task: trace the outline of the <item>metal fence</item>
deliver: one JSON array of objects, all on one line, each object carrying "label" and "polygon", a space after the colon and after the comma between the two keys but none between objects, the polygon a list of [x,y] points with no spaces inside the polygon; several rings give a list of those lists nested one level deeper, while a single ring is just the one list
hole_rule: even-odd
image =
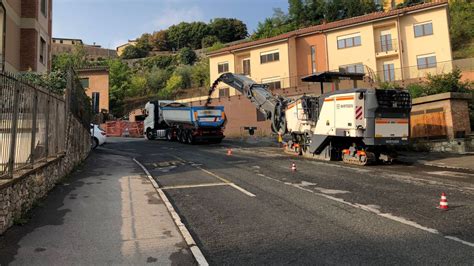
[{"label": "metal fence", "polygon": [[16,76],[4,73],[0,73],[0,178],[13,178],[13,172],[23,169],[32,168],[37,163],[46,161],[50,158],[57,157],[65,152],[66,130],[66,119],[67,115],[64,97],[41,88],[33,86]]}]

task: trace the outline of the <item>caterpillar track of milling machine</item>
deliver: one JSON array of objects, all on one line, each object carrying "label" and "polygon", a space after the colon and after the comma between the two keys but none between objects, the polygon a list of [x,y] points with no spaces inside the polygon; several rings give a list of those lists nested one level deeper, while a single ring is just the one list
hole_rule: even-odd
[{"label": "caterpillar track of milling machine", "polygon": [[[357,88],[357,80],[363,80],[364,74],[358,73],[334,72],[321,72],[303,78],[302,82],[317,82],[321,84],[321,96],[301,96],[295,99],[273,95],[266,85],[257,83],[246,76],[237,74],[227,73],[221,75],[213,84],[210,90],[207,105],[212,102],[210,96],[220,82],[224,83],[234,88],[247,97],[271,122],[273,132],[284,135],[290,133],[291,139],[287,144],[287,149],[297,152],[298,154],[326,160],[342,160],[346,163],[360,165],[367,165],[378,161],[391,162],[394,158],[390,151],[392,146],[408,145],[409,131],[409,120],[411,108],[411,98],[408,92],[399,90],[389,90]],[[353,80],[355,89],[347,90],[337,90],[339,80]],[[323,83],[336,83],[336,91],[324,93]]]}]

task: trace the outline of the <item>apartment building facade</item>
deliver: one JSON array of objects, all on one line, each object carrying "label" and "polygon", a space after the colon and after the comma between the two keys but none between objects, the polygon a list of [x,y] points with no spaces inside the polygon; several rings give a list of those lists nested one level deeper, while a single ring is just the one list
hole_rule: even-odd
[{"label": "apartment building facade", "polygon": [[78,76],[81,83],[86,93],[92,100],[92,107],[94,113],[109,112],[109,92],[110,88],[109,83],[109,71],[107,67],[88,67],[90,68],[78,69],[77,72]]},{"label": "apartment building facade", "polygon": [[[449,31],[448,6],[447,2],[441,1],[366,15],[339,21],[309,27],[266,39],[243,43],[210,53],[210,77],[212,82],[221,74],[227,72],[246,74],[255,81],[268,84],[270,88],[285,88],[302,86],[301,78],[312,73],[327,71],[363,72],[373,81],[391,81],[412,79],[425,77],[427,73],[437,73],[448,72],[452,70],[451,62],[452,58]],[[221,85],[212,96],[216,98],[235,95],[235,91],[228,89],[225,85]]]},{"label": "apartment building facade", "polygon": [[0,29],[4,33],[0,35],[1,62],[0,67],[2,71],[16,72],[31,71],[41,73],[49,71],[51,67],[51,43],[52,21],[52,0],[0,0]]},{"label": "apartment building facade", "polygon": [[427,73],[438,73],[452,71],[452,57],[449,30],[447,3],[431,3],[397,10],[383,14],[368,15],[366,20],[362,17],[350,20],[338,22],[324,30],[327,40],[327,49],[329,70],[342,70],[368,73],[373,79],[390,82],[398,80],[406,80],[425,77]]}]

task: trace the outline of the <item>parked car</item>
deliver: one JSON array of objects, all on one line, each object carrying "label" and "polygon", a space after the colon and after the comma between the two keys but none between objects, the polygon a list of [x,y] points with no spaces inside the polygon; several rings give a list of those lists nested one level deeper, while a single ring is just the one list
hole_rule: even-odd
[{"label": "parked car", "polygon": [[107,142],[106,141],[107,138],[106,133],[100,126],[95,124],[91,124],[90,130],[91,136],[91,143],[92,149],[94,149],[101,145],[102,145]]}]

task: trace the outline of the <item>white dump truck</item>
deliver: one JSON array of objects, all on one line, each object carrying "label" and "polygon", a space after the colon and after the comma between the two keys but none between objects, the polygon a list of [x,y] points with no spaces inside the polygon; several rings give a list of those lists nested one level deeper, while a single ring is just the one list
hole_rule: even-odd
[{"label": "white dump truck", "polygon": [[226,118],[223,106],[190,106],[186,104],[170,101],[150,101],[145,105],[146,117],[144,123],[145,137],[151,141],[158,138],[170,141],[176,140],[183,143],[192,144],[196,142],[203,142],[220,143],[224,137],[224,129],[226,122]]}]

